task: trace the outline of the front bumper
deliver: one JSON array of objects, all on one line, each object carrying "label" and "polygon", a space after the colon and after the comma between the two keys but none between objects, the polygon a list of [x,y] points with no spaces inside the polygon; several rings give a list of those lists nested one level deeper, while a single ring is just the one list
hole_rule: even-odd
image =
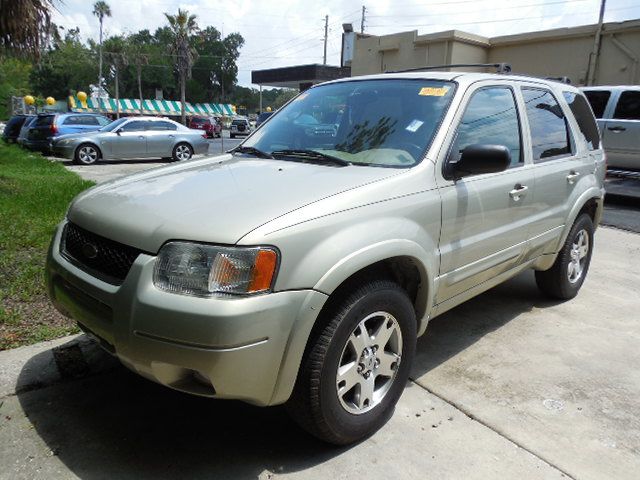
[{"label": "front bumper", "polygon": [[258,405],[271,405],[285,402],[291,393],[310,330],[327,296],[312,290],[288,291],[248,297],[228,297],[200,298],[184,296],[161,291],[153,285],[152,278],[155,256],[143,254],[139,255],[121,286],[105,283],[67,261],[59,252],[62,224],[55,234],[47,257],[46,275],[48,290],[53,303],[61,312],[72,317],[87,331],[96,337],[106,349],[117,355],[127,367],[147,378],[175,389],[204,396],[238,399]]}]

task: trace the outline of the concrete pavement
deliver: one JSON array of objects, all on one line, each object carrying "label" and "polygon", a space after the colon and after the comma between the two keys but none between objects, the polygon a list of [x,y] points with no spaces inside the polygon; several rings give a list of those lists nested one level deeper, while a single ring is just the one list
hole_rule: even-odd
[{"label": "concrete pavement", "polygon": [[[537,290],[529,271],[432,321],[426,335],[420,339],[411,379],[391,421],[377,434],[350,449],[334,449],[309,438],[287,418],[282,408],[261,409],[236,402],[214,401],[178,393],[149,382],[105,360],[106,355],[93,349],[78,372],[56,357],[57,379],[49,385],[44,365],[51,367],[51,348],[0,352],[0,366],[12,354],[15,368],[0,378],[4,384],[13,374],[19,391],[0,398],[0,478],[290,478],[466,478],[527,478],[634,479],[640,469],[640,372],[640,329],[637,288],[640,283],[640,235],[604,228],[598,230],[592,268],[579,297],[566,303],[548,302]],[[85,348],[66,348],[70,359]],[[35,383],[35,372],[45,372]]]}]

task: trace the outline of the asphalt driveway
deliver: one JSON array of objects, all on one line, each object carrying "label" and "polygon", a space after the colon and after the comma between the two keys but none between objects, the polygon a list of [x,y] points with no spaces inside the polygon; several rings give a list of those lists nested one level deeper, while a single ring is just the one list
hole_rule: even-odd
[{"label": "asphalt driveway", "polygon": [[[578,298],[566,303],[549,302],[539,294],[529,271],[432,321],[426,335],[420,339],[411,379],[391,421],[378,434],[351,448],[337,449],[321,444],[300,431],[280,408],[262,409],[235,402],[214,401],[178,393],[149,382],[108,361],[102,353],[83,344],[84,357],[77,357],[69,347],[63,363],[48,345],[0,353],[0,383],[7,383],[12,372],[2,366],[14,364],[18,393],[0,397],[0,478],[357,478],[527,478],[634,479],[640,469],[640,371],[640,302],[637,292],[640,281],[640,235],[604,228],[598,231],[591,272]],[[47,376],[56,380],[47,386]],[[22,355],[24,364],[14,362]]]}]

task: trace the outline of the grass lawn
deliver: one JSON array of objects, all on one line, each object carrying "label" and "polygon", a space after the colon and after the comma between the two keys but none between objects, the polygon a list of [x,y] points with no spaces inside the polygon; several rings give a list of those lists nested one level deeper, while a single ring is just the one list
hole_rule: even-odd
[{"label": "grass lawn", "polygon": [[60,315],[50,304],[45,291],[43,271],[47,249],[55,227],[61,221],[72,198],[94,184],[66,170],[62,164],[50,161],[37,154],[28,153],[19,147],[0,142],[0,350],[11,348],[63,336],[77,331],[74,322]]}]

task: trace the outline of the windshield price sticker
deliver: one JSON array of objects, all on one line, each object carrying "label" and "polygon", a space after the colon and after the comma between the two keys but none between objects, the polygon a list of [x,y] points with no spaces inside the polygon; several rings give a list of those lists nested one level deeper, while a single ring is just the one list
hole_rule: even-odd
[{"label": "windshield price sticker", "polygon": [[415,119],[406,127],[406,130],[412,132],[416,132],[424,123],[425,122]]},{"label": "windshield price sticker", "polygon": [[424,96],[436,96],[440,97],[445,95],[448,91],[449,87],[444,86],[446,87],[424,87],[419,91],[419,95]]}]

